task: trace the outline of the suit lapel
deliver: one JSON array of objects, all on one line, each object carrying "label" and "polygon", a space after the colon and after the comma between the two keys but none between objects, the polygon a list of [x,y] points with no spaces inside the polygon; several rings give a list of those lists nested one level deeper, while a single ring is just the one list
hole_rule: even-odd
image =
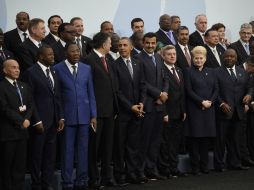
[{"label": "suit lapel", "polygon": [[[44,81],[43,83],[47,86],[52,93],[53,93],[53,90],[52,90],[48,80],[44,72],[41,67],[37,64],[36,63],[36,67],[35,67],[37,71],[36,74],[38,73],[39,77]],[[50,68],[52,76],[53,76],[53,74],[51,68]],[[53,78],[54,80],[54,77]]]}]

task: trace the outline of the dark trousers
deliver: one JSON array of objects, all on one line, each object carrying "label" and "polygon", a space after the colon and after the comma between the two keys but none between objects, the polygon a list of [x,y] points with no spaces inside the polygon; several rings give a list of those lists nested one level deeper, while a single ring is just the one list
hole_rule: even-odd
[{"label": "dark trousers", "polygon": [[160,148],[159,167],[159,169],[162,173],[175,172],[177,171],[179,150],[183,134],[183,123],[180,119],[178,120],[171,120],[167,123],[164,123],[163,132],[162,137],[163,135],[162,142]]},{"label": "dark trousers", "polygon": [[27,144],[27,140],[25,139],[21,139],[23,140],[19,140],[5,141],[1,142],[1,163],[1,167],[2,185],[4,190],[23,190],[24,186],[26,169],[26,162]]},{"label": "dark trousers", "polygon": [[[75,186],[79,187],[81,186],[85,186],[87,185],[88,175],[88,135],[89,125],[72,125],[70,126],[66,125],[64,131],[63,140],[63,144],[62,169],[62,183],[63,187],[67,188]],[[76,178],[73,182],[73,178],[74,158],[75,152],[77,152]]]},{"label": "dark trousers", "polygon": [[[112,156],[113,145],[114,129],[114,119],[113,115],[110,117],[100,118],[99,116],[97,119],[97,129],[95,134],[90,128],[89,151],[89,179],[90,183],[94,183],[95,181],[99,180],[100,176],[102,180],[111,180],[112,176],[111,166]],[[97,163],[99,160],[99,151],[100,149],[101,167],[101,175],[100,175],[99,174],[99,168],[97,167]]]},{"label": "dark trousers", "polygon": [[159,150],[162,136],[163,122],[163,112],[157,112],[154,110],[153,112],[147,113],[145,115],[141,131],[141,141],[139,153],[139,158],[140,162],[139,167],[139,172],[141,176],[145,173],[143,172],[151,173],[158,172],[157,166],[158,160]]},{"label": "dark trousers", "polygon": [[39,190],[45,188],[49,186],[52,186],[55,166],[56,144],[56,137],[57,131],[54,125],[51,128],[45,129],[44,133],[38,133],[34,128],[30,130],[31,154],[31,167],[32,189],[34,190]]},{"label": "dark trousers", "polygon": [[202,171],[208,170],[208,165],[209,157],[208,152],[209,154],[209,144],[210,138],[208,137],[189,137],[188,140],[189,146],[188,144],[189,149],[190,163],[192,171],[193,172],[195,173],[199,171],[199,169]]},{"label": "dark trousers", "polygon": [[122,119],[120,115],[116,121],[115,134],[115,138],[116,142],[114,144],[114,174],[116,178],[118,178],[125,175],[127,171],[127,174],[132,174],[137,172],[138,164],[138,151],[140,138],[141,122],[141,118],[137,118],[134,114],[129,114],[131,115],[127,118]]},{"label": "dark trousers", "polygon": [[242,128],[242,122],[235,113],[232,118],[233,119],[220,119],[218,124],[217,127],[217,135],[215,140],[214,161],[214,165],[215,169],[219,169],[223,168],[225,164],[224,161],[225,151],[227,147],[227,163],[228,167],[236,167],[241,166],[240,142],[240,136]]}]

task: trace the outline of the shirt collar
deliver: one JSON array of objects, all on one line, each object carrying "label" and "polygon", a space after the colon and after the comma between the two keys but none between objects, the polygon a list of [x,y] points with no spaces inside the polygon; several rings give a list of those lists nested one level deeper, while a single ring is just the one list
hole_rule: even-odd
[{"label": "shirt collar", "polygon": [[39,66],[40,66],[43,71],[47,71],[45,70],[50,68],[51,67],[47,67],[38,61],[39,62],[37,62]]},{"label": "shirt collar", "polygon": [[152,56],[154,56],[154,51],[153,53],[149,53],[144,49],[143,49],[146,54],[151,57]]},{"label": "shirt collar", "polygon": [[[72,69],[72,65],[73,66],[68,60],[67,58],[65,61],[65,62],[67,66],[67,67]],[[78,63],[73,64],[77,67],[75,68],[78,68]]]},{"label": "shirt collar", "polygon": [[29,33],[27,29],[25,32],[21,30],[17,27],[18,34],[22,36],[23,36],[23,32],[24,33],[28,34],[26,35],[29,36]]},{"label": "shirt collar", "polygon": [[11,83],[13,85],[14,82],[16,82],[16,80],[10,79],[10,78],[6,76],[7,77],[5,77],[7,81]]},{"label": "shirt collar", "polygon": [[29,39],[38,47],[40,46],[38,45],[42,42],[39,42],[34,39],[30,36],[29,35]]},{"label": "shirt collar", "polygon": [[50,33],[54,38],[56,41],[59,41],[60,38],[52,33],[50,31]]},{"label": "shirt collar", "polygon": [[92,50],[100,57],[100,58],[106,56],[100,53],[100,52],[95,49]]}]

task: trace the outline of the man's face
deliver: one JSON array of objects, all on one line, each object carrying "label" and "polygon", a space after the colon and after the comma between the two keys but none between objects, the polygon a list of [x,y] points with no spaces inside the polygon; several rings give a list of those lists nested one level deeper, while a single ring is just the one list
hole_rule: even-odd
[{"label": "man's face", "polygon": [[171,24],[171,28],[174,32],[175,31],[180,27],[181,23],[181,22],[180,18],[176,17],[175,16],[173,20],[172,18]]},{"label": "man's face", "polygon": [[70,25],[66,25],[65,28],[64,32],[61,33],[61,38],[66,42],[71,42],[75,40],[76,30],[74,26]]},{"label": "man's face", "polygon": [[171,27],[171,20],[170,16],[166,15],[162,16],[162,18],[160,19],[160,23],[158,24],[160,24],[160,28],[165,31],[169,31]]},{"label": "man's face", "polygon": [[57,35],[58,28],[62,22],[60,18],[58,17],[54,17],[50,19],[50,22],[48,27],[49,27],[50,32],[56,35]]},{"label": "man's face", "polygon": [[73,26],[75,27],[77,34],[77,36],[81,36],[82,35],[84,31],[84,27],[83,22],[81,19],[78,19],[73,22]]},{"label": "man's face", "polygon": [[35,38],[40,41],[45,38],[46,31],[45,27],[44,22],[39,22],[37,26],[36,26],[31,29],[32,31],[32,36],[33,34]]},{"label": "man's face", "polygon": [[177,38],[179,43],[182,45],[184,45],[184,46],[188,44],[189,38],[189,31],[186,29],[182,30],[179,30]]},{"label": "man's face", "polygon": [[117,34],[113,34],[111,38],[111,51],[115,53],[118,52],[118,45],[120,38]]},{"label": "man's face", "polygon": [[170,49],[168,50],[164,50],[163,54],[163,58],[166,64],[170,65],[174,65],[176,62],[176,50],[174,49]]},{"label": "man's face", "polygon": [[66,56],[69,62],[74,65],[75,64],[79,62],[80,58],[80,50],[77,44],[73,44],[69,46],[66,53]]},{"label": "man's face", "polygon": [[16,23],[18,28],[24,32],[28,29],[29,21],[27,13],[23,12],[22,12],[18,14],[17,13],[16,19]]},{"label": "man's face", "polygon": [[52,49],[53,48],[47,48],[45,49],[44,50],[44,51],[40,58],[40,61],[47,66],[53,65],[54,63],[54,53]]},{"label": "man's face", "polygon": [[226,67],[231,68],[236,64],[237,60],[237,56],[236,52],[232,49],[229,49],[225,51],[223,55],[223,62]]},{"label": "man's face", "polygon": [[205,39],[206,42],[209,46],[214,47],[219,43],[219,36],[217,31],[209,31],[207,38],[206,36]]},{"label": "man's face", "polygon": [[129,58],[131,53],[132,47],[131,43],[126,39],[121,39],[119,42],[118,46],[119,52],[119,53],[121,56],[121,57],[125,58]]},{"label": "man's face", "polygon": [[20,72],[19,65],[17,62],[18,61],[12,60],[7,60],[5,63],[5,65],[3,70],[6,76],[11,79],[14,80],[18,79],[19,77]]},{"label": "man's face", "polygon": [[133,33],[136,32],[142,32],[143,34],[144,30],[144,23],[141,21],[137,22],[134,22],[133,25],[132,29]]},{"label": "man's face", "polygon": [[103,48],[105,52],[105,54],[109,53],[111,46],[111,39],[109,36],[108,38],[103,44]]},{"label": "man's face", "polygon": [[249,42],[250,39],[252,34],[252,29],[249,29],[245,28],[243,29],[239,32],[240,36],[240,39],[244,42],[246,43]]},{"label": "man's face", "polygon": [[156,37],[152,37],[152,38],[145,37],[144,42],[144,48],[147,53],[153,53],[156,47]]},{"label": "man's face", "polygon": [[113,25],[110,23],[105,23],[102,28],[101,31],[101,32],[110,33],[114,33]]},{"label": "man's face", "polygon": [[199,16],[199,20],[198,18],[197,23],[195,23],[196,27],[197,30],[204,33],[207,29],[207,18],[204,16]]}]

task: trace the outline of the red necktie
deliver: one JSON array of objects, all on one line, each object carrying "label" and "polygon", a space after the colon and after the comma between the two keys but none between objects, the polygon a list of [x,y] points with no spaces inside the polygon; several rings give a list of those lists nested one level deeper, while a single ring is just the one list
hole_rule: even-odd
[{"label": "red necktie", "polygon": [[103,56],[102,55],[101,60],[103,65],[105,70],[106,70],[107,73],[108,71],[108,69],[105,57]]}]

